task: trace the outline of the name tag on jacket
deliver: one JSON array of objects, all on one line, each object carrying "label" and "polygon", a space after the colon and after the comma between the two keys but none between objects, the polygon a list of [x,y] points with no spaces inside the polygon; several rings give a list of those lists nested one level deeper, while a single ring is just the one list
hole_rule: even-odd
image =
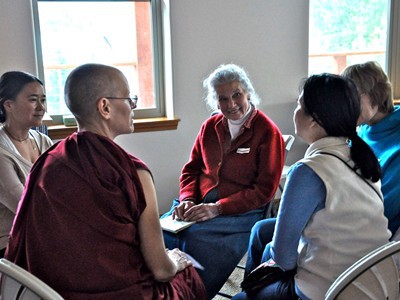
[{"label": "name tag on jacket", "polygon": [[246,154],[250,152],[250,148],[238,148],[236,152],[239,154]]}]

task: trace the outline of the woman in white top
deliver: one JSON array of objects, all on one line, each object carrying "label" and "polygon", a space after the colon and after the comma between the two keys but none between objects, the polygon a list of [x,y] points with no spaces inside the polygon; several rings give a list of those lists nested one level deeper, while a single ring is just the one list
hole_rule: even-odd
[{"label": "woman in white top", "polygon": [[[236,300],[263,299],[323,300],[327,291],[337,277],[355,262],[373,250],[387,243],[391,234],[387,227],[388,221],[384,215],[383,198],[380,188],[381,171],[379,163],[372,150],[357,134],[357,121],[360,115],[360,99],[355,85],[351,80],[332,74],[311,75],[305,82],[302,92],[299,96],[293,118],[296,135],[309,144],[303,159],[294,164],[289,171],[276,219],[265,219],[255,223],[250,238],[246,268],[247,274],[261,264],[273,265],[284,271],[284,275],[274,282],[270,282],[257,290],[249,290],[232,297]],[[271,226],[273,234],[271,241]]]},{"label": "woman in white top", "polygon": [[32,75],[21,71],[11,71],[3,74],[0,79],[0,182],[0,258],[3,257],[8,242],[9,234],[19,201],[21,197],[26,179],[33,164],[39,156],[52,145],[51,139],[45,135],[31,129],[33,127],[40,126],[45,112],[45,102],[46,98],[43,84],[39,79]]}]

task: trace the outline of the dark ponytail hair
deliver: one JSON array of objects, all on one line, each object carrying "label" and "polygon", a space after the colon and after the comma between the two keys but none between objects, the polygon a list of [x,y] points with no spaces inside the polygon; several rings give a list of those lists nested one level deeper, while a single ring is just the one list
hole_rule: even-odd
[{"label": "dark ponytail hair", "polygon": [[6,113],[4,107],[4,102],[7,100],[12,100],[14,101],[17,96],[22,90],[26,84],[33,82],[37,82],[44,86],[41,80],[31,74],[25,72],[19,71],[10,71],[3,74],[0,78],[0,123],[4,123],[6,119]]},{"label": "dark ponytail hair", "polygon": [[377,182],[381,177],[381,171],[378,160],[372,150],[358,135],[356,131],[357,123],[360,113],[360,99],[355,85],[351,79],[332,74],[324,73],[317,75],[312,75],[306,80],[303,89],[303,97],[305,112],[313,117],[318,124],[323,127],[329,136],[341,136],[348,137],[352,160],[355,162],[355,170],[360,169],[362,176],[367,179]]}]

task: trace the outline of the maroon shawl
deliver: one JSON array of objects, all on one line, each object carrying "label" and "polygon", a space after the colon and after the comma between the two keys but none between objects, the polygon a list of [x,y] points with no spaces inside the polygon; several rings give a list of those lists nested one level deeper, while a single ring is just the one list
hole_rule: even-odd
[{"label": "maroon shawl", "polygon": [[52,147],[40,157],[31,170],[12,230],[6,258],[25,268],[48,284],[67,299],[190,299],[197,286],[199,280],[196,271],[191,267],[177,275],[184,276],[176,282],[162,283],[156,282],[146,265],[140,250],[140,243],[137,226],[140,216],[146,205],[142,188],[136,169],[149,169],[142,161],[130,155],[108,138],[88,132],[82,132],[72,135]]}]

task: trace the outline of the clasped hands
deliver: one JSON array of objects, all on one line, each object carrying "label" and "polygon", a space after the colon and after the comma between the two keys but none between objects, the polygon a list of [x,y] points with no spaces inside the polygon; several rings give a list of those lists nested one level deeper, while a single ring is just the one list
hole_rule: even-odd
[{"label": "clasped hands", "polygon": [[175,208],[172,214],[173,219],[181,220],[186,221],[194,221],[199,222],[214,218],[219,215],[219,209],[217,203],[204,203],[196,204],[190,200],[184,200],[177,206]]},{"label": "clasped hands", "polygon": [[176,264],[177,268],[177,272],[179,272],[186,268],[187,267],[192,265],[192,263],[187,257],[184,252],[183,252],[177,248],[170,250],[166,249],[167,254],[172,261]]}]

